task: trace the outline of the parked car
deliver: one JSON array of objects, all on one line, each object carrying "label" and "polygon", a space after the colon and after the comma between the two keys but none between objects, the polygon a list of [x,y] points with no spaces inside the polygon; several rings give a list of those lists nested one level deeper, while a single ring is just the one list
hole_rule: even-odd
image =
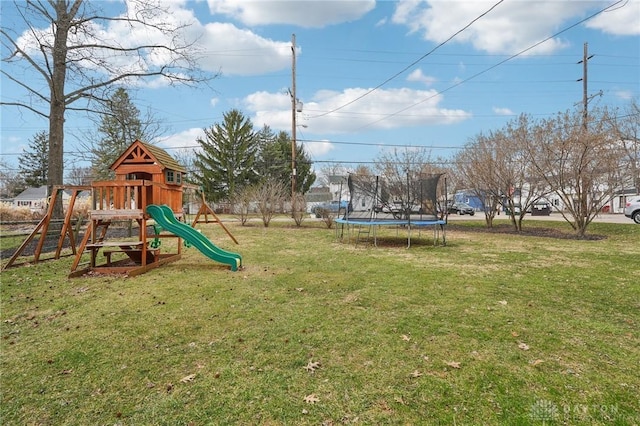
[{"label": "parked car", "polygon": [[551,205],[551,204],[544,202],[538,202],[534,204],[533,205],[530,212],[532,216],[548,216],[550,215],[552,210]]},{"label": "parked car", "polygon": [[448,209],[448,213],[450,214],[454,213],[459,215],[463,215],[467,214],[472,216],[475,214],[475,210],[469,205],[465,203],[453,203]]},{"label": "parked car", "polygon": [[348,206],[348,201],[331,201],[329,202],[320,204],[312,208],[311,212],[315,215],[316,218],[326,217],[329,214],[336,215],[340,213],[345,212]]},{"label": "parked car", "polygon": [[[385,213],[392,214],[396,216],[406,213],[407,207],[402,201],[393,201],[393,202],[386,204],[381,203],[374,206],[374,211],[377,213]],[[412,204],[409,208],[409,214],[423,214],[424,210],[420,204]]]},{"label": "parked car", "polygon": [[373,210],[377,213],[383,212],[381,213],[398,213],[402,212],[403,208],[402,207],[402,201],[391,201],[393,202],[385,203],[381,203],[375,206]]},{"label": "parked car", "polygon": [[628,197],[626,205],[624,211],[625,216],[632,219],[635,223],[640,224],[640,196],[635,196],[633,197]]}]

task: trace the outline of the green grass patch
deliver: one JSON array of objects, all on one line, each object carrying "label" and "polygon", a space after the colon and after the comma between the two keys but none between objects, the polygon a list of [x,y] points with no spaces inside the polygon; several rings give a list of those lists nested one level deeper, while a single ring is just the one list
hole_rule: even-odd
[{"label": "green grass patch", "polygon": [[[233,272],[187,247],[182,259],[135,278],[105,277],[67,279],[72,258],[5,270],[1,276],[1,420],[6,425],[65,425],[88,424],[157,425],[246,424],[419,424],[494,425],[579,424],[631,425],[640,423],[640,334],[640,226],[592,223],[591,232],[607,238],[596,240],[577,240],[478,232],[481,222],[447,231],[447,246],[434,246],[431,231],[413,232],[411,248],[407,248],[405,229],[379,229],[377,246],[339,242],[335,231],[316,221],[306,221],[300,229],[276,220],[269,227],[228,225],[241,245],[235,245],[215,223],[198,227],[223,248],[243,254],[244,271]],[[526,227],[554,227],[571,233],[564,225],[531,221]]]}]

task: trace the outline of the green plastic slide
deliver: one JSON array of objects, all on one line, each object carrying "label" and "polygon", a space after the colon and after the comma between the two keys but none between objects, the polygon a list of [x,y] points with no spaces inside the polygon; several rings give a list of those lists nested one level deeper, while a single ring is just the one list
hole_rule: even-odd
[{"label": "green plastic slide", "polygon": [[147,214],[159,224],[165,230],[180,237],[197,249],[206,256],[213,260],[221,263],[230,265],[232,271],[237,271],[242,265],[242,259],[240,254],[230,252],[220,248],[199,232],[190,226],[177,220],[174,215],[170,207],[166,205],[152,205],[147,206],[146,210]]}]

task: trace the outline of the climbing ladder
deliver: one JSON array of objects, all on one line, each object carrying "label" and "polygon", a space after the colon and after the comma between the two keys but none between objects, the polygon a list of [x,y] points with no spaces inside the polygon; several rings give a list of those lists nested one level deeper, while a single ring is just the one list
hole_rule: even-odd
[{"label": "climbing ladder", "polygon": [[71,225],[74,205],[79,192],[91,190],[90,186],[54,186],[52,193],[48,200],[48,207],[44,216],[9,260],[2,268],[2,271],[10,267],[22,265],[29,262],[14,263],[23,253],[27,247],[38,234],[40,234],[34,254],[32,262],[37,263],[40,259],[53,214],[55,204],[57,200],[58,194],[65,190],[71,191],[71,195],[62,226],[59,235],[54,256],[51,258],[41,260],[53,260],[62,257],[61,253],[67,236],[69,240],[69,245],[72,253],[67,256],[76,255],[76,243],[74,233]]},{"label": "climbing ladder", "polygon": [[356,240],[355,244],[356,246],[363,240],[362,242],[367,244],[370,243],[371,226],[366,226],[358,225],[358,232],[356,236]]}]

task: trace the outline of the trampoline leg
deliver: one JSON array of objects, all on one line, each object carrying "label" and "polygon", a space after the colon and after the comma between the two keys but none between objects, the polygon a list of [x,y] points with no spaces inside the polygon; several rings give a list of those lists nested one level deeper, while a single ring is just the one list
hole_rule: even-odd
[{"label": "trampoline leg", "polygon": [[446,246],[446,230],[444,226],[445,225],[441,225],[442,232],[443,236],[443,246]]},{"label": "trampoline leg", "polygon": [[377,228],[374,224],[373,228],[374,238],[374,247],[377,247],[377,234],[376,230]]}]

